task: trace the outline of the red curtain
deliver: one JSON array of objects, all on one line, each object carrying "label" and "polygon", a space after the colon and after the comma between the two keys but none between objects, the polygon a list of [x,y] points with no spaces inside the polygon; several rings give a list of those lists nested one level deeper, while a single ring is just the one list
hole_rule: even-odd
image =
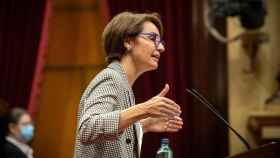
[{"label": "red curtain", "polygon": [[[203,24],[203,13],[204,7],[208,1],[200,0],[120,0],[102,0],[101,7],[105,16],[104,20],[108,20],[119,12],[127,11],[138,12],[157,12],[161,15],[164,26],[164,38],[167,44],[166,51],[161,57],[159,70],[146,73],[135,82],[134,88],[136,99],[138,103],[146,100],[157,94],[167,82],[171,87],[168,97],[176,101],[182,107],[182,117],[184,120],[184,127],[180,132],[173,134],[153,134],[151,133],[145,134],[142,150],[142,157],[145,158],[155,157],[155,154],[160,145],[160,138],[165,137],[170,138],[173,151],[176,158],[192,158],[205,157],[212,158],[225,157],[228,152],[227,141],[228,137],[226,128],[220,124],[218,120],[198,102],[194,102],[192,98],[186,94],[186,88],[195,88],[200,89],[205,96],[211,100],[211,101],[222,114],[227,118],[227,75],[226,50],[225,46],[219,43],[209,35]],[[219,21],[218,27],[222,32],[226,29],[224,21]]]},{"label": "red curtain", "polygon": [[36,94],[38,93],[38,88],[36,88],[39,83],[42,68],[43,58],[43,54],[46,42],[46,30],[47,22],[45,21],[49,5],[49,0],[26,0],[22,1],[16,0],[1,0],[0,3],[0,60],[0,97],[7,101],[12,106],[20,106],[28,109],[32,112],[34,112]]},{"label": "red curtain", "polygon": [[31,91],[28,104],[28,111],[32,113],[34,115],[36,111],[37,99],[39,95],[40,91],[40,85],[42,78],[44,63],[44,58],[46,50],[47,45],[49,20],[51,12],[51,4],[50,0],[46,0],[45,4],[45,8],[43,13],[41,30],[41,34],[38,48],[37,53],[36,66],[35,64],[33,79],[31,85],[32,83]]}]

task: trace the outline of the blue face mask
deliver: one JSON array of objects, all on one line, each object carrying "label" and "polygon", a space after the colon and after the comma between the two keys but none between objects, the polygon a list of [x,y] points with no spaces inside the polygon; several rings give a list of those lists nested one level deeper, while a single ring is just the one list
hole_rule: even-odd
[{"label": "blue face mask", "polygon": [[33,138],[34,132],[34,126],[31,124],[30,124],[23,126],[20,130],[20,135],[23,140],[27,142],[28,142]]}]

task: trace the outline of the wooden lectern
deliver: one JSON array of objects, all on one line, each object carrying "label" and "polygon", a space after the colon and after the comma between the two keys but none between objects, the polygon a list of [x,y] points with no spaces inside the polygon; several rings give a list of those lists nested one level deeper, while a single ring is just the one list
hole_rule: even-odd
[{"label": "wooden lectern", "polygon": [[273,143],[266,144],[257,148],[249,150],[245,152],[232,156],[226,157],[229,158],[280,158],[280,143],[272,142]]}]

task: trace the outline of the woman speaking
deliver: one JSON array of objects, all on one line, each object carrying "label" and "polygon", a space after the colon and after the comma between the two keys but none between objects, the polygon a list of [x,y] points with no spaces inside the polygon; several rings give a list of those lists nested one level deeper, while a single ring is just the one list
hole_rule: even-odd
[{"label": "woman speaking", "polygon": [[162,38],[163,30],[162,23],[157,14],[139,14],[127,12],[123,12],[115,16],[106,26],[102,35],[104,48],[107,56],[108,66],[98,74],[95,77],[88,86],[82,96],[79,109],[75,151],[74,157],[115,158],[133,158],[140,157],[141,146],[143,134],[147,132],[176,132],[182,128],[183,122],[180,117],[181,111],[180,106],[170,99],[165,97],[170,88],[167,83],[160,93],[143,103],[136,104],[132,87],[136,79],[145,72],[157,69],[160,57],[165,50]]}]

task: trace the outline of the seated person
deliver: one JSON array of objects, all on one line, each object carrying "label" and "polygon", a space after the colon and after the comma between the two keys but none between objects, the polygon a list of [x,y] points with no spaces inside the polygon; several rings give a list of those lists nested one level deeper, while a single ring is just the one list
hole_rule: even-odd
[{"label": "seated person", "polygon": [[7,133],[5,139],[6,140],[4,146],[4,157],[9,158],[33,158],[33,151],[32,149],[27,143],[32,139],[34,131],[34,127],[32,121],[31,115],[25,110],[20,108],[13,108],[9,113],[7,119]]}]

